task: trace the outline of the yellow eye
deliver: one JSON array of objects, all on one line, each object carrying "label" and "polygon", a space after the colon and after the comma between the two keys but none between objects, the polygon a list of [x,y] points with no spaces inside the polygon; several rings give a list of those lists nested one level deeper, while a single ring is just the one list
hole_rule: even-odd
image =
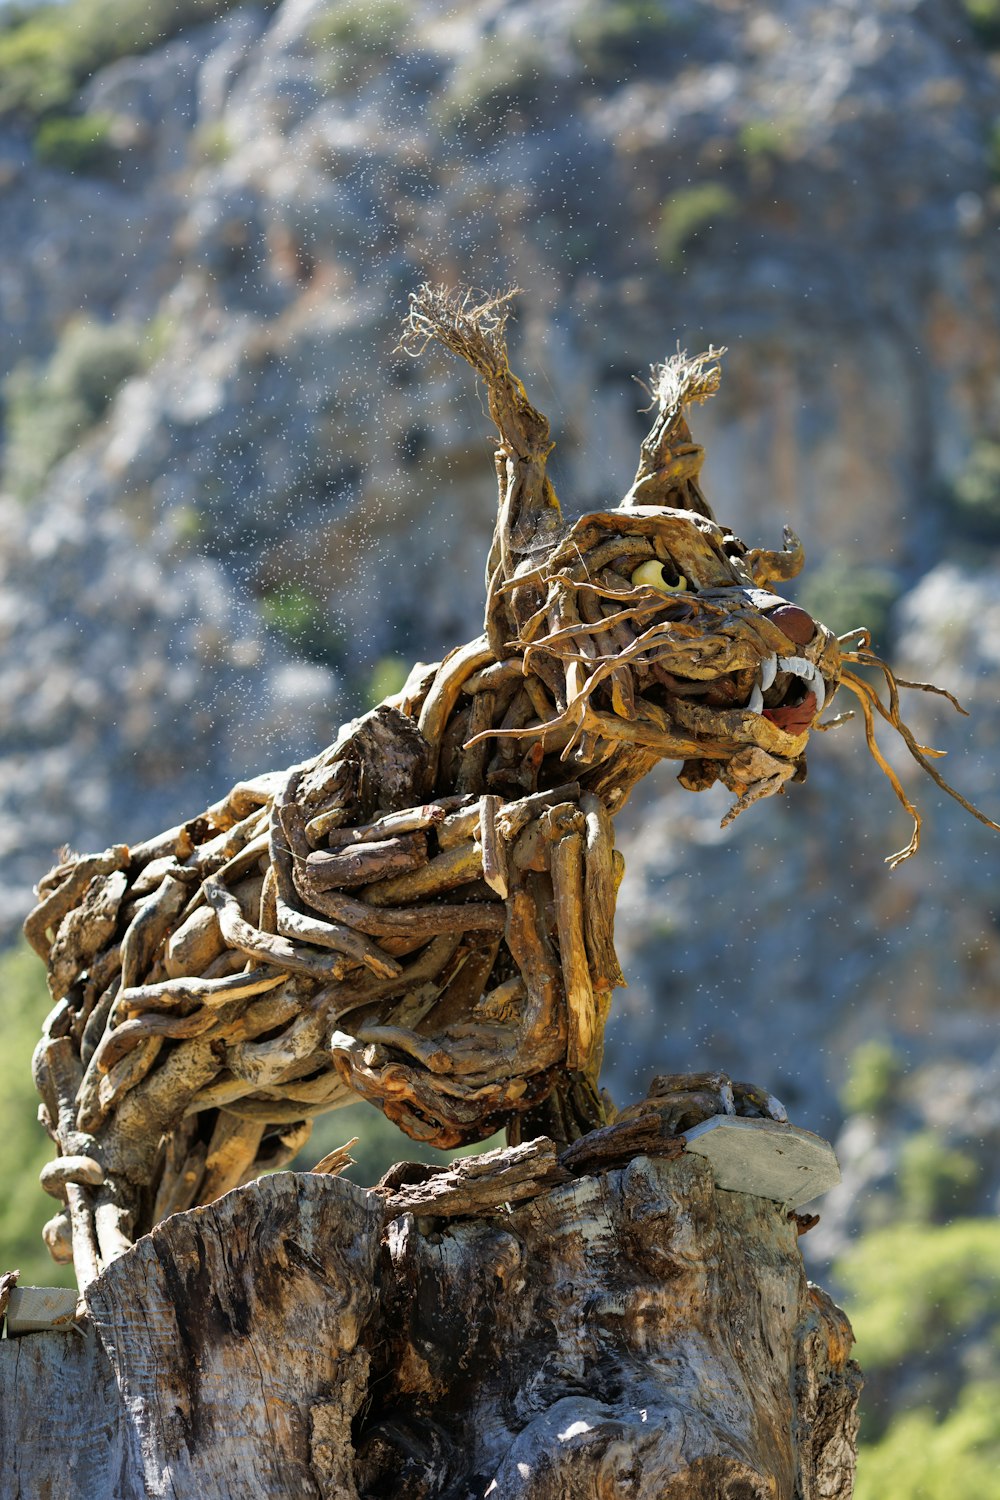
[{"label": "yellow eye", "polygon": [[663,575],[663,564],[655,559],[650,559],[638,566],[631,575],[631,584],[636,587],[644,586],[653,588],[665,594],[687,591],[687,581],[682,574],[677,584],[667,583]]}]

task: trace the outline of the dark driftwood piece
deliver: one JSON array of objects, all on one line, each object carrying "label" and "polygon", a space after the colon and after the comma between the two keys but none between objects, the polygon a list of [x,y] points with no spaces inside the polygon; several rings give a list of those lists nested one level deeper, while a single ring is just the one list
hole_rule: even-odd
[{"label": "dark driftwood piece", "polygon": [[371,1193],[330,1176],[279,1174],[159,1225],[91,1283],[80,1331],[36,1333],[0,1345],[0,1467],[9,1493],[73,1500],[141,1500],[158,1496],[227,1500],[236,1495],[334,1500],[457,1500],[486,1496],[535,1500],[627,1495],[636,1500],[824,1500],[850,1494],[859,1377],[844,1316],[804,1278],[794,1222],[774,1202],[714,1189],[706,1163],[693,1156],[642,1156],[594,1175],[573,1175],[550,1141],[538,1140],[420,1178],[426,1169],[399,1167]]}]

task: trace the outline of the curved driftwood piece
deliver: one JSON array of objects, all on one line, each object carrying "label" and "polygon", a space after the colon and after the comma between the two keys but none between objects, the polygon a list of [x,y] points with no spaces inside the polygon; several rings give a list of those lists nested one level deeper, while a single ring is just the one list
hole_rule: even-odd
[{"label": "curved driftwood piece", "polygon": [[390,1495],[415,1500],[555,1500],[590,1495],[647,1500],[830,1500],[851,1495],[859,1382],[847,1319],[804,1276],[794,1219],[776,1202],[715,1188],[708,1163],[664,1140],[667,1156],[640,1156],[594,1175],[575,1175],[548,1140],[540,1140],[435,1170],[402,1163],[372,1192],[327,1175],[282,1173],[163,1222],[108,1267],[86,1294],[87,1317],[79,1329],[27,1334],[0,1345],[0,1466],[11,1494],[50,1495],[56,1500],[226,1499],[247,1493],[275,1500],[374,1500]]}]

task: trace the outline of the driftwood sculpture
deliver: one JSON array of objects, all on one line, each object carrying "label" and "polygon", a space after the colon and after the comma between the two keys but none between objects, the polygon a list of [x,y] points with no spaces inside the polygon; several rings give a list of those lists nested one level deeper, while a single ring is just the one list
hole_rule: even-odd
[{"label": "driftwood sculpture", "polygon": [[[546,470],[550,429],[509,367],[503,332],[511,294],[479,303],[426,287],[413,297],[402,349],[416,356],[432,341],[463,357],[483,380],[498,433],[499,512],[488,563],[485,631],[434,666],[415,666],[403,690],[342,730],[335,744],[302,765],[239,785],[206,812],[146,843],[63,860],[41,883],[25,932],[47,964],[54,1002],[34,1061],[44,1120],[59,1150],[42,1183],[66,1204],[45,1230],[54,1257],[73,1260],[81,1288],[166,1215],[200,1204],[289,1160],[308,1138],[313,1115],[365,1097],[413,1137],[448,1148],[507,1127],[510,1142],[542,1133],[565,1143],[605,1123],[610,1107],[597,1088],[611,991],[622,981],[613,943],[614,906],[622,868],[611,821],[635,784],[663,757],[681,761],[680,784],[695,792],[721,780],[737,798],[725,821],[804,776],[809,733],[842,685],[859,699],[870,749],[914,817],[914,836],[892,863],[915,851],[920,821],[874,742],[874,715],[888,719],[939,785],[941,778],[899,717],[897,683],[860,631],[841,639],[773,590],[800,570],[802,549],[790,532],[781,551],[751,550],[715,521],[697,483],[704,452],[692,439],[685,412],[718,388],[718,355],[678,356],[652,371],[653,420],[634,483],[618,507],[565,524]],[[784,1118],[780,1105],[760,1091],[716,1077],[663,1081],[657,1110],[676,1130],[725,1111]],[[855,666],[879,666],[890,688],[886,705]]]}]

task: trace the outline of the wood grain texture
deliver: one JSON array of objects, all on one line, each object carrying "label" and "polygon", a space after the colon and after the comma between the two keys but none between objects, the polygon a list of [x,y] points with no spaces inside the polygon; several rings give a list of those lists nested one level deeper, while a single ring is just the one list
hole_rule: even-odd
[{"label": "wood grain texture", "polygon": [[[805,1278],[794,1223],[770,1200],[715,1189],[708,1164],[664,1139],[665,1156],[640,1156],[596,1175],[573,1176],[570,1155],[542,1139],[435,1170],[402,1163],[371,1193],[328,1175],[282,1173],[166,1221],[112,1264],[89,1289],[85,1331],[27,1335],[0,1345],[0,1468],[10,1495],[66,1500],[221,1500],[249,1494],[271,1500],[468,1500],[488,1496],[514,1500],[720,1500],[849,1500],[853,1472],[859,1373],[849,1358],[851,1335],[845,1317]],[[590,1159],[609,1154],[605,1132]]]},{"label": "wood grain texture", "polygon": [[146,1495],[141,1472],[134,1464],[129,1440],[128,1416],[111,1363],[94,1328],[81,1331],[37,1333],[0,1343],[0,1471],[3,1495],[22,1500],[144,1500]]},{"label": "wood grain texture", "polygon": [[312,1467],[312,1409],[320,1404],[324,1454],[320,1468],[329,1475],[346,1475],[344,1455],[331,1443],[330,1408],[340,1413],[339,1438],[349,1442],[351,1421],[367,1390],[367,1354],[358,1348],[358,1334],[371,1315],[381,1216],[377,1203],[351,1184],[310,1175],[279,1174],[203,1208],[172,1218],[118,1261],[90,1289],[87,1300],[97,1334],[111,1361],[128,1420],[131,1464],[143,1477],[145,1495],[224,1500],[241,1493],[269,1496],[353,1495],[351,1488],[324,1489]]}]

